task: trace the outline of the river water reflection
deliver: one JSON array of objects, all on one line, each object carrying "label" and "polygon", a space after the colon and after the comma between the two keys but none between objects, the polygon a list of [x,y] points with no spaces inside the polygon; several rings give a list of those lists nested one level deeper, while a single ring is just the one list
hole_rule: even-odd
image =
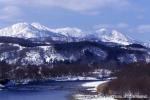
[{"label": "river water reflection", "polygon": [[20,86],[11,88],[8,91],[7,89],[5,90],[0,91],[0,100],[68,100],[68,96],[71,95],[72,92],[76,90],[76,89],[80,87],[80,85],[84,82],[52,82],[48,83],[36,84]]}]

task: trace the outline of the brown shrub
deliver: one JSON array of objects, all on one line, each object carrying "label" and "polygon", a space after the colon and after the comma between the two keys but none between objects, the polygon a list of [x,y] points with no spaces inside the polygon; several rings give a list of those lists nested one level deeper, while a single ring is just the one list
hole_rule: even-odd
[{"label": "brown shrub", "polygon": [[103,92],[101,93],[107,94],[109,95],[110,93],[114,95],[124,95],[124,94],[129,92],[129,91],[133,94],[140,93],[142,95],[150,95],[150,64],[142,63],[133,63],[135,64],[130,64],[123,66],[121,70],[116,72],[114,75],[118,78],[117,79],[111,80],[111,81],[104,85],[103,84],[99,86],[98,91]]}]

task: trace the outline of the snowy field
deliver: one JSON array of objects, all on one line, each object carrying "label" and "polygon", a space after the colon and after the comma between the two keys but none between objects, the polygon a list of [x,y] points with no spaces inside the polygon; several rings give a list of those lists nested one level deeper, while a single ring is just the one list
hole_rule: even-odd
[{"label": "snowy field", "polygon": [[[99,95],[97,95],[96,92],[98,85],[102,84],[106,82],[109,82],[107,81],[97,81],[95,82],[87,82],[82,84],[81,86],[84,88],[86,88],[86,90],[91,92],[91,95],[87,94],[89,95],[85,94],[75,94],[74,97],[78,100],[117,100],[111,97],[103,97]],[[95,94],[92,95],[92,93],[95,93]]]}]

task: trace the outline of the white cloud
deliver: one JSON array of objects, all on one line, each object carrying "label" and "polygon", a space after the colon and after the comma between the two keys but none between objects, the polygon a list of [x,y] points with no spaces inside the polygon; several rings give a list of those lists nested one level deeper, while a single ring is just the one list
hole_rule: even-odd
[{"label": "white cloud", "polygon": [[132,33],[136,33],[141,34],[145,35],[143,34],[149,34],[150,32],[150,24],[139,24],[141,25],[131,26],[131,25],[127,28],[127,32]]},{"label": "white cloud", "polygon": [[136,29],[137,32],[140,33],[150,33],[150,24],[146,24],[144,25],[139,25]]},{"label": "white cloud", "polygon": [[[98,10],[102,8],[108,7],[115,8],[127,6],[129,3],[127,0],[121,0],[123,1],[117,0],[60,0],[62,1],[58,0],[46,0],[50,2],[48,4],[52,6],[56,6],[61,7],[63,8],[72,10],[77,11],[85,11]],[[119,6],[118,4],[119,2]]]},{"label": "white cloud", "polygon": [[85,11],[98,10],[102,8],[106,8],[105,7],[118,9],[118,8],[122,9],[127,8],[127,7],[130,3],[129,4],[129,0],[1,0],[0,3],[2,3],[6,5],[8,4],[9,5],[15,5],[17,6],[22,5],[31,6],[46,7],[56,7],[72,10],[77,11],[81,11],[79,12]]},{"label": "white cloud", "polygon": [[121,28],[128,28],[130,26],[126,23],[121,22],[123,23],[118,23],[116,26],[116,27]]},{"label": "white cloud", "polygon": [[130,5],[129,0],[0,0],[0,20],[11,21],[18,19],[21,15],[25,13],[25,12],[22,11],[22,7],[24,10],[25,8],[30,9],[34,8],[32,7],[39,8],[46,8],[48,10],[52,8],[56,8],[63,9],[61,8],[65,9],[82,13],[84,13],[92,15],[96,15],[100,13],[104,8],[121,9],[127,8],[129,7],[126,7]]},{"label": "white cloud", "polygon": [[150,24],[144,24],[133,26],[126,23],[119,23],[117,24],[100,24],[93,27],[96,29],[105,28],[110,29],[114,29],[126,32],[127,33],[132,33],[130,34],[135,33],[141,34],[141,33],[145,34],[150,33]]},{"label": "white cloud", "polygon": [[125,29],[129,28],[129,25],[127,23],[121,22],[122,23],[112,24],[100,24],[93,27],[96,29],[102,28],[113,29]]},{"label": "white cloud", "polygon": [[7,6],[1,9],[0,10],[0,20],[12,21],[19,17],[21,15],[21,11],[20,8],[19,8],[15,6]]}]

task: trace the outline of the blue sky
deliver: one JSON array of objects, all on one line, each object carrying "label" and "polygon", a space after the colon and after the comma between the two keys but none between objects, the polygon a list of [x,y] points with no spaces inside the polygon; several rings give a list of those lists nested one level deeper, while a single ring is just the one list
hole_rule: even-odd
[{"label": "blue sky", "polygon": [[69,27],[74,27],[81,28],[81,29],[89,31],[94,30],[105,27],[110,29],[114,29],[118,30],[131,37],[137,39],[141,41],[149,42],[150,44],[150,12],[149,14],[150,6],[150,0],[0,0],[0,26],[1,28],[19,22],[27,22],[31,23],[34,22],[38,22],[49,27],[53,28],[71,26]]}]

